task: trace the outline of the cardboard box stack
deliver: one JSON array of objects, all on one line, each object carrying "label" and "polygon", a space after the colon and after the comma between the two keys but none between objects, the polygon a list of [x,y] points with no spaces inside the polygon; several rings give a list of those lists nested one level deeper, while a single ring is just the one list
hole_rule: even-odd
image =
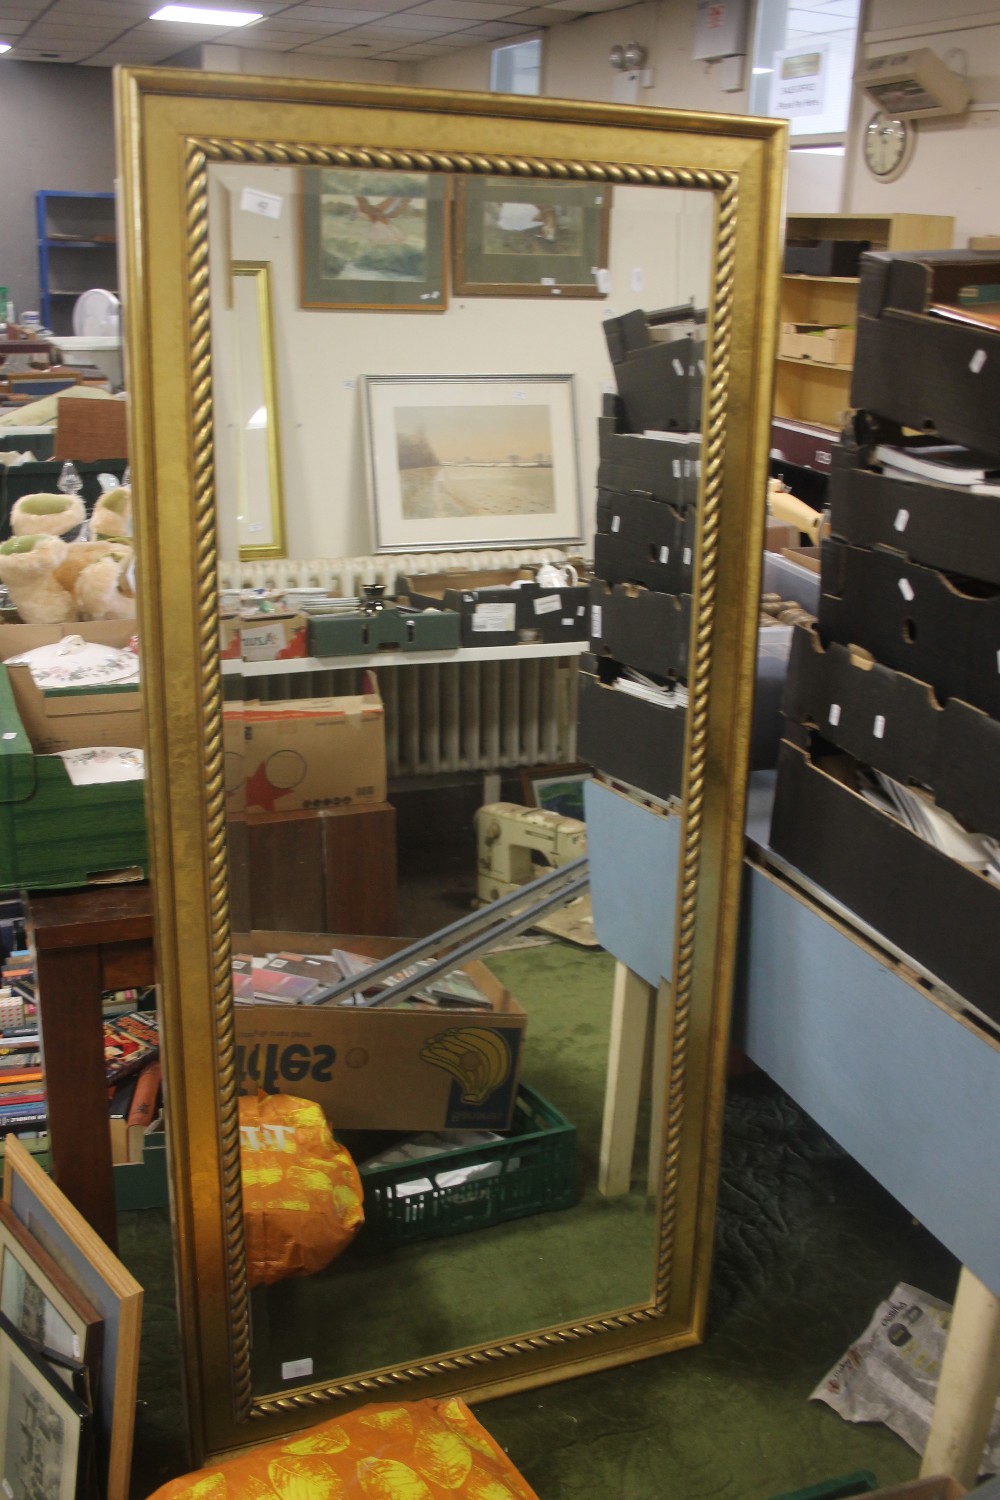
[{"label": "cardboard box stack", "polygon": [[797,627],[785,695],[786,735],[781,747],[771,847],[981,1013],[1000,1022],[1000,955],[994,937],[1000,914],[997,850],[1000,820],[1000,257],[959,252],[865,255],[859,292],[858,351],[852,386],[855,419],[834,457],[831,485],[831,536],[823,545],[817,629]]},{"label": "cardboard box stack", "polygon": [[705,313],[690,306],[652,314],[633,312],[604,323],[619,394],[606,397],[600,424],[595,578],[590,587],[591,655],[584,658],[581,678],[578,747],[581,758],[612,777],[667,800],[681,791],[687,695],[686,691],[700,468]]}]

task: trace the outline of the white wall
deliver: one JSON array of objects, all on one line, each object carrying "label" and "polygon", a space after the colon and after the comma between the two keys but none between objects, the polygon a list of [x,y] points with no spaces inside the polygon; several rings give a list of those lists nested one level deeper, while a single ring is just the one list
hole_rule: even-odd
[{"label": "white wall", "polygon": [[[705,195],[652,189],[617,189],[613,203],[610,254],[611,292],[607,300],[456,298],[443,314],[344,313],[299,308],[297,211],[294,168],[211,167],[213,349],[217,418],[217,458],[225,556],[235,556],[236,493],[231,412],[226,408],[234,340],[225,309],[225,258],[271,261],[274,269],[277,361],[289,557],[366,555],[374,544],[368,512],[359,377],[371,374],[499,374],[572,373],[576,378],[577,422],[584,536],[594,530],[597,419],[602,391],[612,383],[601,320],[639,305],[652,309],[707,296],[711,208]],[[282,214],[278,221],[239,210],[239,192],[246,184],[282,197]]]}]

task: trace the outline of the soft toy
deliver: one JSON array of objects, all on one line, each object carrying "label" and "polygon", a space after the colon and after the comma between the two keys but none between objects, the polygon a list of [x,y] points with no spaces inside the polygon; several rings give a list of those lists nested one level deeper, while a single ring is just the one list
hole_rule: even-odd
[{"label": "soft toy", "polygon": [[125,542],[100,541],[69,543],[65,560],[57,566],[54,575],[56,583],[75,597],[79,619],[129,618],[135,615],[134,593],[126,575],[133,560],[132,548]]},{"label": "soft toy", "polygon": [[133,554],[128,542],[66,542],[53,535],[16,536],[0,545],[0,581],[7,586],[11,601],[25,623],[61,623],[83,619],[131,618],[135,615],[135,597],[128,576]]},{"label": "soft toy", "polygon": [[96,502],[91,517],[91,532],[94,537],[111,540],[131,538],[132,520],[131,491],[126,486],[104,492]]},{"label": "soft toy", "polygon": [[10,514],[10,528],[13,536],[48,535],[66,538],[79,530],[86,518],[83,501],[76,495],[66,495],[55,493],[38,493],[22,496],[13,504]]},{"label": "soft toy", "polygon": [[12,602],[24,622],[31,624],[52,624],[74,620],[78,617],[75,596],[54,579],[55,571],[66,559],[69,546],[58,537],[53,535],[14,536],[0,545],[0,582],[6,585]]}]

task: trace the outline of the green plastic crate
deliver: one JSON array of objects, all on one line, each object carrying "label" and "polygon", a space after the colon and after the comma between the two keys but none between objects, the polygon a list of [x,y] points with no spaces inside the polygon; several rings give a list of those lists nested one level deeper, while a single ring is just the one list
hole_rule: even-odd
[{"label": "green plastic crate", "polygon": [[457,614],[449,612],[410,612],[388,608],[373,615],[315,615],[308,619],[308,645],[310,655],[319,657],[362,654],[393,650],[404,652],[439,650],[457,650],[460,645],[460,620]]},{"label": "green plastic crate", "polygon": [[[383,1245],[401,1244],[479,1229],[524,1216],[571,1207],[576,1201],[576,1129],[555,1107],[522,1083],[516,1100],[512,1128],[502,1140],[400,1164],[360,1168],[364,1188],[365,1240]],[[450,1187],[441,1179],[458,1169],[483,1165],[490,1173]],[[426,1178],[432,1185],[427,1189],[403,1194],[398,1191],[400,1184]]]}]

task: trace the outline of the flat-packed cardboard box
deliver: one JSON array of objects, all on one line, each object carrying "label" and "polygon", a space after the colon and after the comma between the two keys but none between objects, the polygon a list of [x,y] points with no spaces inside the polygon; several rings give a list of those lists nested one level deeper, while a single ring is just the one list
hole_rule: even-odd
[{"label": "flat-packed cardboard box", "polygon": [[997,652],[1000,647],[1000,588],[962,584],[953,578],[910,562],[895,552],[861,549],[830,538],[822,543],[821,591],[818,616],[822,640],[860,646],[887,665],[929,684],[942,700],[954,696],[1000,719],[1000,675]]},{"label": "flat-packed cardboard box", "polygon": [[[41,752],[19,710],[12,680],[16,672],[24,675],[21,685],[47,736],[53,722],[26,668],[0,668],[0,889],[66,888],[85,884],[94,877],[127,870],[140,877],[146,865],[146,836],[143,781],[139,780],[74,786],[60,756]],[[106,718],[130,720],[132,729],[120,724],[110,740],[97,737],[108,728],[87,698],[102,699],[114,695],[96,694],[57,700],[75,709],[57,721],[55,737],[63,751],[110,743],[139,749],[142,744],[141,717],[136,709],[120,716],[112,712]]]},{"label": "flat-packed cardboard box", "polygon": [[625,409],[628,430],[637,433],[654,430],[688,433],[701,431],[705,348],[704,341],[688,338],[669,343],[652,344],[646,349],[632,354],[614,367],[615,381]]},{"label": "flat-packed cardboard box", "polygon": [[825,650],[814,630],[797,625],[794,629],[782,710],[793,723],[815,729],[832,744],[903,783],[915,783],[931,790],[938,805],[978,832],[1000,839],[1000,721],[954,697],[941,706],[929,685],[874,661],[868,653],[832,642]]},{"label": "flat-packed cardboard box", "polygon": [[649,499],[680,506],[693,505],[698,501],[701,466],[701,440],[671,435],[652,437],[620,430],[614,418],[603,417],[598,420],[599,446],[598,483],[601,487],[622,492],[637,492]]},{"label": "flat-packed cardboard box", "polygon": [[664,678],[673,676],[686,682],[691,624],[691,595],[657,592],[631,583],[610,585],[595,579],[590,587],[591,650],[598,656],[608,656],[640,671]]},{"label": "flat-packed cardboard box", "polygon": [[858,302],[857,343],[850,398],[851,405],[921,431],[936,431],[943,438],[1000,457],[1000,426],[995,418],[1000,405],[1000,330],[930,314],[932,306],[960,305],[960,293],[967,286],[1000,284],[1000,257],[959,251],[915,252],[867,254],[863,258]]},{"label": "flat-packed cardboard box", "polygon": [[[484,966],[474,961],[462,967],[493,1002],[493,1011],[449,1010],[442,1007],[394,1009],[318,1006],[239,1005],[234,1008],[239,1091],[287,1092],[319,1102],[334,1129],[412,1131],[466,1129],[506,1130],[511,1124],[528,1018],[515,999]],[[336,946],[382,958],[404,947],[402,940],[266,932],[233,937],[233,951],[263,954],[280,949],[323,953]]]},{"label": "flat-packed cardboard box", "polygon": [[351,613],[311,614],[308,619],[308,654],[315,657],[360,655],[385,651],[407,652],[458,649],[461,643],[460,618],[453,611],[410,610],[389,605],[373,614]]},{"label": "flat-packed cardboard box", "polygon": [[799,359],[829,365],[848,366],[854,359],[856,336],[855,331],[852,327],[797,323],[782,323],[779,337],[779,357]]},{"label": "flat-packed cardboard box", "polygon": [[59,399],[54,452],[55,458],[62,461],[96,461],[128,458],[127,403],[125,399],[82,398],[68,393]]},{"label": "flat-packed cardboard box", "polygon": [[578,753],[581,759],[613,779],[620,780],[665,801],[681,795],[683,775],[686,711],[650,702],[615,688],[615,680],[623,668],[617,663],[584,656],[581,666],[579,692]]},{"label": "flat-packed cardboard box", "polygon": [[265,812],[384,803],[387,789],[383,703],[376,691],[356,696],[291,700],[245,705],[245,796],[247,812]]},{"label": "flat-packed cardboard box", "polygon": [[240,655],[244,661],[266,661],[298,658],[307,656],[307,619],[302,613],[270,613],[243,616],[240,623]]},{"label": "flat-packed cardboard box", "polygon": [[783,270],[785,275],[838,276],[852,277],[857,275],[860,258],[869,247],[871,242],[866,240],[840,240],[832,238],[817,239],[802,237],[794,237],[786,240],[784,249]]},{"label": "flat-packed cardboard box", "polygon": [[1000,495],[972,493],[972,487],[919,480],[902,480],[859,465],[858,455],[843,451],[836,456],[829,487],[831,529],[834,536],[859,547],[883,547],[899,551],[915,562],[1000,585]]},{"label": "flat-packed cardboard box", "polygon": [[1000,915],[1000,888],[986,877],[940,852],[887,812],[867,801],[856,788],[856,761],[814,739],[812,744],[796,744],[787,738],[781,742],[770,841],[772,849],[912,960],[994,1023],[1000,1023],[1000,951],[996,939]]},{"label": "flat-packed cardboard box", "polygon": [[594,541],[594,566],[597,577],[608,583],[639,583],[649,588],[672,593],[690,593],[693,584],[698,515],[696,507],[678,508],[634,494],[625,494],[599,489],[597,503],[597,530]]}]

